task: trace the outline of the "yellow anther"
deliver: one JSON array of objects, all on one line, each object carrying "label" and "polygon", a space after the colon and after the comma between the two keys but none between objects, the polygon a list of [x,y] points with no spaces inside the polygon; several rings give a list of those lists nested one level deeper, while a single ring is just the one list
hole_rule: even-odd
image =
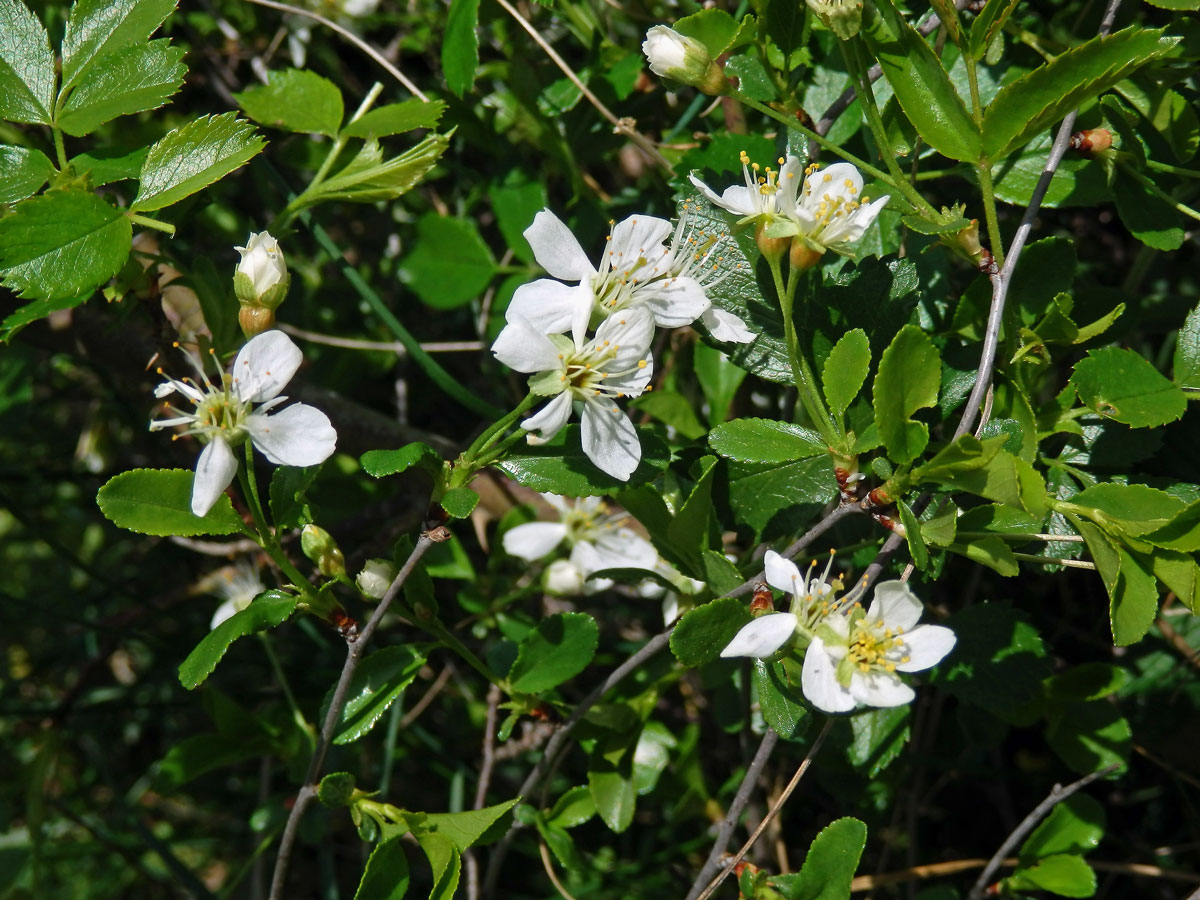
[{"label": "yellow anther", "polygon": [[647,361],[643,359],[638,361],[638,368],[641,369],[645,368],[647,365]]}]

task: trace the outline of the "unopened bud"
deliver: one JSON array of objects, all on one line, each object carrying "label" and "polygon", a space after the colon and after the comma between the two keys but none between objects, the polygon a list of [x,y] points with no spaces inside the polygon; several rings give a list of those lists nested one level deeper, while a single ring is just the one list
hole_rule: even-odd
[{"label": "unopened bud", "polygon": [[791,237],[771,237],[766,234],[768,224],[764,222],[759,222],[755,230],[755,242],[763,257],[772,262],[778,261],[788,249]]},{"label": "unopened bud", "polygon": [[397,573],[396,567],[388,560],[377,558],[368,560],[356,577],[356,585],[364,596],[375,599],[382,599],[389,588]]},{"label": "unopened bud", "polygon": [[729,93],[730,85],[721,68],[711,57],[705,45],[697,39],[682,34],[665,25],[655,25],[648,30],[642,49],[654,74],[697,88],[708,95],[720,95]]},{"label": "unopened bud", "polygon": [[827,27],[841,40],[849,40],[858,34],[861,26],[863,10],[863,0],[807,0],[807,5],[823,24]]},{"label": "unopened bud", "polygon": [[1080,131],[1072,135],[1068,144],[1070,148],[1082,154],[1093,155],[1108,149],[1112,146],[1113,138],[1112,134],[1108,129],[1098,128]]},{"label": "unopened bud", "polygon": [[575,596],[584,593],[585,579],[582,571],[574,564],[568,560],[559,559],[551,563],[546,569],[543,576],[543,586],[547,593],[560,596]]},{"label": "unopened bud", "polygon": [[754,585],[754,593],[749,608],[750,613],[755,616],[773,612],[774,610],[773,596],[767,584],[760,582]]},{"label": "unopened bud", "polygon": [[344,577],[346,573],[344,557],[334,538],[326,531],[318,526],[310,524],[303,527],[301,534],[301,548],[306,557],[316,564],[319,572],[326,577]]},{"label": "unopened bud", "polygon": [[797,238],[792,241],[789,257],[789,261],[792,268],[799,271],[806,270],[815,266],[823,255],[823,251],[814,249],[801,239]]},{"label": "unopened bud", "polygon": [[277,241],[266,231],[259,233],[251,233],[247,246],[235,248],[241,255],[234,277],[234,290],[244,313],[248,310],[266,310],[269,315],[265,316],[259,313],[238,316],[245,335],[249,337],[269,328],[275,318],[271,312],[283,302],[290,284],[290,278],[282,252]]},{"label": "unopened bud", "polygon": [[250,338],[273,328],[275,324],[275,315],[274,310],[268,308],[242,305],[239,310],[239,323],[245,337]]}]

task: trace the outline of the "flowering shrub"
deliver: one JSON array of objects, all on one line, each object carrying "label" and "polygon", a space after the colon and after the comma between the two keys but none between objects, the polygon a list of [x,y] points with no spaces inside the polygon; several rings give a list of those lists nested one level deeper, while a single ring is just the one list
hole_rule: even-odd
[{"label": "flowering shrub", "polygon": [[696,5],[318,2],[0,1],[0,522],[5,649],[0,897],[445,898],[799,898],[1174,897],[1194,888],[1193,735],[1200,600],[1200,483],[1191,468],[1200,343],[1192,228],[1199,142],[1193,3],[932,3],[929,11],[884,0]]}]

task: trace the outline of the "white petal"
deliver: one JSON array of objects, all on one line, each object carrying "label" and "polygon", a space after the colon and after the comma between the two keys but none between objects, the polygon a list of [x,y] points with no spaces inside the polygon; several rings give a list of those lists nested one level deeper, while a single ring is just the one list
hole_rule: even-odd
[{"label": "white petal", "polygon": [[742,319],[733,314],[715,307],[711,307],[702,314],[700,320],[715,340],[724,342],[743,343],[750,343],[757,337],[756,333],[749,330]]},{"label": "white petal", "polygon": [[649,311],[643,308],[635,308],[614,313],[602,322],[598,328],[592,342],[596,346],[613,345],[618,349],[610,365],[611,369],[619,370],[635,366],[639,360],[647,356],[654,335],[655,325],[653,317]]},{"label": "white petal", "polygon": [[573,501],[560,495],[546,492],[543,492],[539,495],[558,512],[562,515],[568,513],[576,502],[582,502],[582,499],[592,499],[590,498],[583,498],[579,501]]},{"label": "white petal", "polygon": [[797,156],[788,156],[777,176],[777,182],[779,189],[776,195],[777,208],[784,216],[793,217],[796,209],[796,198],[803,182],[803,163]]},{"label": "white petal", "polygon": [[791,561],[772,550],[767,550],[764,559],[764,567],[766,580],[772,587],[790,594],[804,594],[803,584],[798,567]]},{"label": "white petal", "polygon": [[572,548],[569,557],[570,563],[580,570],[586,580],[593,573],[604,569],[625,567],[621,561],[616,561],[599,553],[594,545],[587,541],[579,541]]},{"label": "white petal", "polygon": [[952,650],[956,643],[956,636],[950,628],[934,625],[921,625],[902,636],[907,648],[908,662],[895,664],[898,671],[913,672],[925,670],[935,665]]},{"label": "white petal", "polygon": [[814,173],[815,180],[814,193],[825,193],[850,199],[857,200],[861,194],[863,186],[862,176],[853,164],[845,162],[838,162]]},{"label": "white petal", "polygon": [[301,466],[315,465],[326,460],[335,450],[337,435],[327,416],[315,408],[299,402],[269,415],[255,413],[247,417],[243,425],[250,435],[254,445],[269,461],[278,465]]},{"label": "white petal", "polygon": [[892,707],[904,705],[911,702],[915,696],[915,691],[895,676],[875,669],[867,673],[856,672],[851,676],[850,694],[858,701],[866,705],[877,707]]},{"label": "white petal", "polygon": [[573,286],[551,279],[540,279],[520,286],[516,291],[506,311],[506,321],[511,322],[518,318],[526,320],[534,329],[544,335],[564,333],[568,331],[577,317],[577,308],[582,305],[590,315],[593,299],[590,287],[578,285]]},{"label": "white petal", "polygon": [[503,541],[504,550],[509,554],[530,561],[541,559],[559,545],[566,536],[567,528],[563,523],[541,522],[530,522],[513,527],[504,534]]},{"label": "white petal", "polygon": [[672,231],[672,227],[667,220],[643,214],[628,217],[613,227],[612,240],[608,242],[607,252],[611,253],[610,264],[613,269],[619,270],[643,257],[652,262],[667,251],[663,244]]},{"label": "white petal", "polygon": [[658,562],[658,553],[648,541],[627,528],[602,533],[588,541],[595,549],[600,558],[607,561],[607,567],[638,568],[654,571]]},{"label": "white petal", "polygon": [[572,406],[570,394],[565,392],[556,396],[536,414],[522,421],[521,427],[531,433],[527,439],[530,444],[539,444],[551,440],[566,423],[572,411]]},{"label": "white petal", "polygon": [[215,629],[216,627],[239,611],[238,605],[232,598],[225,601],[217,608],[212,617],[210,624],[210,630]]},{"label": "white petal", "polygon": [[536,329],[526,320],[520,317],[513,317],[501,331],[491,348],[493,354],[499,361],[518,372],[533,373],[552,370],[560,367],[560,353],[551,340]]},{"label": "white petal", "polygon": [[695,176],[691,174],[690,180],[714,205],[741,216],[755,215],[757,211],[749,191],[745,186],[737,185],[728,188],[719,196]]},{"label": "white petal", "polygon": [[772,656],[788,642],[796,631],[797,617],[789,613],[774,613],[760,616],[742,628],[719,655],[726,658],[739,657],[748,657],[762,659]]},{"label": "white petal", "polygon": [[579,281],[596,272],[578,241],[566,225],[546,208],[536,214],[533,222],[523,233],[530,245],[539,264],[553,277],[568,281]]},{"label": "white petal", "polygon": [[223,438],[218,436],[205,446],[197,462],[191,501],[191,511],[199,517],[207,514],[236,475],[237,461],[230,446]]},{"label": "white petal", "polygon": [[836,679],[837,661],[829,653],[823,641],[816,637],[807,649],[802,670],[801,684],[804,695],[816,708],[828,713],[846,712],[855,709],[856,703],[850,692],[841,686]]},{"label": "white petal", "polygon": [[627,396],[634,397],[640,396],[644,391],[652,378],[654,369],[652,356],[647,352],[644,358],[646,365],[640,368],[631,368],[627,374],[610,376],[603,381],[607,386]]},{"label": "white petal", "polygon": [[669,328],[681,327],[694,321],[712,306],[702,286],[694,278],[683,276],[656,283],[634,293],[651,313],[659,326]]},{"label": "white petal", "polygon": [[635,428],[626,415],[617,407],[612,399],[598,398],[587,403],[583,410],[581,435],[583,452],[599,469],[622,481],[627,481],[639,464],[641,457],[641,447]]},{"label": "white petal", "polygon": [[271,399],[281,392],[300,366],[303,358],[302,352],[288,336],[279,330],[271,330],[256,336],[243,346],[235,359],[231,373],[235,393],[241,400],[256,403]]},{"label": "white petal", "polygon": [[904,582],[893,580],[879,583],[875,589],[873,599],[868,610],[868,618],[880,621],[888,628],[909,630],[919,621],[924,606]]}]

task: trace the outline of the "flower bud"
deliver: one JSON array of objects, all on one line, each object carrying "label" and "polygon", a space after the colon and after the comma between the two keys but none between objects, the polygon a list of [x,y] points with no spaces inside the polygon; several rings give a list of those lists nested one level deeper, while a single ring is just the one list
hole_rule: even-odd
[{"label": "flower bud", "polygon": [[1085,155],[1094,155],[1110,148],[1113,142],[1113,135],[1108,129],[1098,128],[1080,131],[1072,135],[1069,141],[1069,148]]},{"label": "flower bud", "polygon": [[696,87],[704,93],[712,95],[728,94],[730,85],[721,68],[711,57],[705,45],[694,38],[683,35],[671,28],[663,25],[655,25],[648,30],[642,49],[652,71],[661,77]]},{"label": "flower bud", "polygon": [[807,5],[823,24],[827,27],[841,40],[849,40],[858,34],[861,26],[863,10],[863,0],[807,0]]},{"label": "flower bud", "polygon": [[799,238],[792,239],[789,257],[789,261],[792,268],[799,271],[807,270],[818,264],[824,251],[814,249]]},{"label": "flower bud", "polygon": [[755,241],[758,248],[764,257],[773,264],[779,260],[788,249],[791,237],[771,237],[766,234],[767,223],[759,222],[755,230]]},{"label": "flower bud", "polygon": [[543,586],[547,593],[562,596],[571,596],[583,594],[585,586],[585,579],[582,571],[574,564],[569,561],[560,559],[553,562],[548,566],[543,575]]},{"label": "flower bud", "polygon": [[346,573],[344,557],[334,538],[326,531],[318,526],[308,524],[301,530],[301,548],[306,557],[316,564],[319,572],[326,577],[345,577]]},{"label": "flower bud", "polygon": [[356,585],[364,596],[375,599],[382,599],[395,577],[397,572],[396,567],[388,560],[378,558],[368,559],[356,578]]},{"label": "flower bud", "polygon": [[274,310],[265,307],[241,306],[239,310],[239,323],[245,337],[250,338],[273,328],[275,323],[275,315]]},{"label": "flower bud", "polygon": [[[243,310],[256,309],[274,310],[283,302],[290,284],[290,278],[282,252],[277,241],[266,231],[259,233],[251,233],[247,246],[234,248],[242,255],[234,276],[234,289]],[[244,333],[249,337],[269,328],[273,321],[273,316],[250,315],[239,317]]]}]

